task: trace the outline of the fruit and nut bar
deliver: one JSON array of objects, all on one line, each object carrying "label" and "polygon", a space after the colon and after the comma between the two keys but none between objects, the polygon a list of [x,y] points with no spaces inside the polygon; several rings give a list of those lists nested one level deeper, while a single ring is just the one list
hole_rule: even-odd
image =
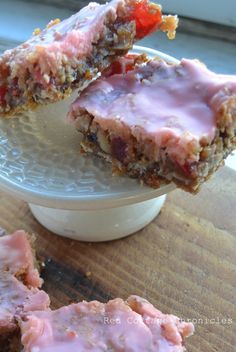
[{"label": "fruit and nut bar", "polygon": [[36,267],[37,262],[35,258],[35,254],[31,245],[34,239],[21,229],[9,235],[0,228],[0,351],[4,346],[4,351],[10,351],[15,352],[19,350],[18,346],[20,345],[19,330],[18,320],[30,311],[48,309],[50,301],[48,295],[44,291],[39,289],[42,284],[42,280]]},{"label": "fruit and nut bar", "polygon": [[100,156],[111,162],[115,170],[139,179],[146,184],[157,189],[163,183],[175,182],[178,186],[190,192],[196,193],[200,186],[223,162],[236,146],[236,76],[231,76],[216,74],[207,69],[205,65],[196,60],[183,59],[179,64],[168,63],[158,59],[147,60],[145,56],[138,59],[134,56],[132,65],[132,57],[125,58],[112,66],[111,70],[88,87],[71,106],[69,114],[69,119],[84,136],[81,144],[84,151]]},{"label": "fruit and nut bar", "polygon": [[42,279],[40,278],[39,273],[36,267],[37,263],[35,256],[34,249],[32,248],[33,242],[33,236],[29,236],[24,230],[19,230],[10,235],[5,235],[0,237],[0,272],[7,271],[18,278],[22,281],[28,286],[33,287],[41,287],[42,283]]},{"label": "fruit and nut bar", "polygon": [[24,352],[47,352],[51,351],[60,352],[110,351],[117,352],[125,351],[134,352],[181,352],[185,351],[184,342],[185,338],[191,335],[194,329],[192,324],[181,321],[176,316],[163,314],[147,301],[137,296],[130,296],[126,302],[118,298],[110,301],[105,304],[97,301],[87,302],[83,302],[64,307],[54,311],[34,312],[21,321],[22,343],[24,347]]},{"label": "fruit and nut bar", "polygon": [[126,54],[136,40],[140,39],[156,30],[166,31],[170,38],[174,37],[178,21],[177,16],[163,16],[160,5],[151,3],[147,0],[112,0],[111,2],[101,5],[93,2],[71,17],[61,22],[57,20],[51,21],[45,30],[35,30],[33,37],[19,46],[11,50],[7,50],[0,58],[0,115],[10,115],[34,108],[39,105],[58,101],[69,96],[75,88],[81,89],[88,84],[116,58]]}]

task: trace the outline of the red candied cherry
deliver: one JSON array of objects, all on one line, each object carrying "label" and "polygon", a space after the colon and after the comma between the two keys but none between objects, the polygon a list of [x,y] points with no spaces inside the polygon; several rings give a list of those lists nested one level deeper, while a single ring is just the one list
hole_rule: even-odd
[{"label": "red candied cherry", "polygon": [[7,88],[3,86],[0,86],[0,103],[4,103],[5,101],[5,95],[7,91]]},{"label": "red candied cherry", "polygon": [[147,0],[141,0],[143,1],[139,1],[135,4],[133,12],[129,18],[130,20],[134,20],[136,23],[136,36],[139,40],[140,39],[151,33],[156,30],[162,21],[162,13],[159,6],[153,3],[149,3],[149,1]]}]

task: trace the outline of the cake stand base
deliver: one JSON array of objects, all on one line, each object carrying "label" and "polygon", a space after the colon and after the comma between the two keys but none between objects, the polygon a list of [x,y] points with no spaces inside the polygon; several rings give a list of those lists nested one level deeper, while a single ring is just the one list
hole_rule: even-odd
[{"label": "cake stand base", "polygon": [[45,227],[49,230],[59,235],[78,240],[83,241],[95,242],[113,240],[121,238],[131,234],[143,228],[147,225],[157,216],[165,201],[167,195],[163,195],[159,197],[149,200],[143,202],[125,206],[107,209],[91,210],[64,210],[45,207],[29,203],[29,206],[36,219]]}]

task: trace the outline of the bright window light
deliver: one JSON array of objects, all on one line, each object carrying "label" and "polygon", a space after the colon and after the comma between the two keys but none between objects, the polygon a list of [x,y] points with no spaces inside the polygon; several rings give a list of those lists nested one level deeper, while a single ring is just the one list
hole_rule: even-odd
[{"label": "bright window light", "polygon": [[232,26],[236,26],[236,0],[226,0],[222,1],[216,0],[196,0],[198,1],[190,0],[160,0],[160,2],[163,6],[163,9],[167,12],[174,12],[180,15],[184,16],[198,19]]}]

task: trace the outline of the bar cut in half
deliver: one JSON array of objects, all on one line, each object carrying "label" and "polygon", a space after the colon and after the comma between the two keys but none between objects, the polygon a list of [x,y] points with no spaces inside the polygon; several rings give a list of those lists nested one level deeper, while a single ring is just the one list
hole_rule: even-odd
[{"label": "bar cut in half", "polygon": [[0,350],[3,345],[6,351],[9,349],[15,352],[19,342],[18,334],[19,330],[18,319],[30,311],[48,309],[50,301],[48,295],[43,290],[39,290],[42,284],[42,280],[37,269],[34,265],[36,264],[35,253],[31,246],[34,240],[22,230],[17,231],[11,235],[7,235],[4,231],[0,229]]},{"label": "bar cut in half", "polygon": [[24,347],[24,352],[50,352],[48,351],[61,352],[109,351],[116,352],[126,351],[133,352],[180,352],[185,351],[183,344],[185,338],[191,335],[194,329],[192,324],[183,322],[175,316],[171,315],[166,315],[162,313],[145,300],[136,296],[132,296],[126,301],[116,299],[112,300],[105,304],[96,301],[80,303],[61,308],[55,311],[35,312],[21,321],[22,343]]},{"label": "bar cut in half", "polygon": [[196,60],[183,59],[179,64],[168,63],[158,59],[149,60],[144,56],[138,57],[129,57],[121,63],[120,61],[113,65],[109,71],[86,89],[70,107],[69,118],[77,129],[84,134],[82,145],[83,151],[100,156],[111,162],[115,170],[139,179],[146,184],[157,189],[163,183],[175,182],[179,187],[193,193],[199,190],[199,186],[219,167],[236,146],[236,76],[219,75],[208,70],[205,65]]},{"label": "bar cut in half", "polygon": [[0,272],[7,271],[11,274],[15,276],[19,279],[25,284],[30,287],[41,287],[42,283],[42,279],[40,278],[39,273],[36,267],[37,263],[34,251],[32,247],[34,239],[30,236],[23,230],[19,230],[10,235],[0,236]]},{"label": "bar cut in half", "polygon": [[33,108],[40,104],[55,102],[69,96],[75,88],[81,88],[88,84],[116,58],[126,54],[136,40],[140,39],[158,29],[168,32],[170,38],[174,37],[178,21],[177,16],[163,16],[160,6],[145,0],[112,0],[111,2],[101,5],[93,2],[71,17],[61,22],[57,20],[51,21],[45,30],[36,29],[32,38],[14,49],[6,51],[0,58],[0,114],[6,114],[11,115],[21,111]]},{"label": "bar cut in half", "polygon": [[16,278],[8,272],[0,272],[0,339],[0,344],[3,340],[7,345],[7,339],[12,336],[19,331],[18,319],[23,316],[30,311],[48,309],[50,301],[48,295],[42,290],[35,288],[29,288]]}]

